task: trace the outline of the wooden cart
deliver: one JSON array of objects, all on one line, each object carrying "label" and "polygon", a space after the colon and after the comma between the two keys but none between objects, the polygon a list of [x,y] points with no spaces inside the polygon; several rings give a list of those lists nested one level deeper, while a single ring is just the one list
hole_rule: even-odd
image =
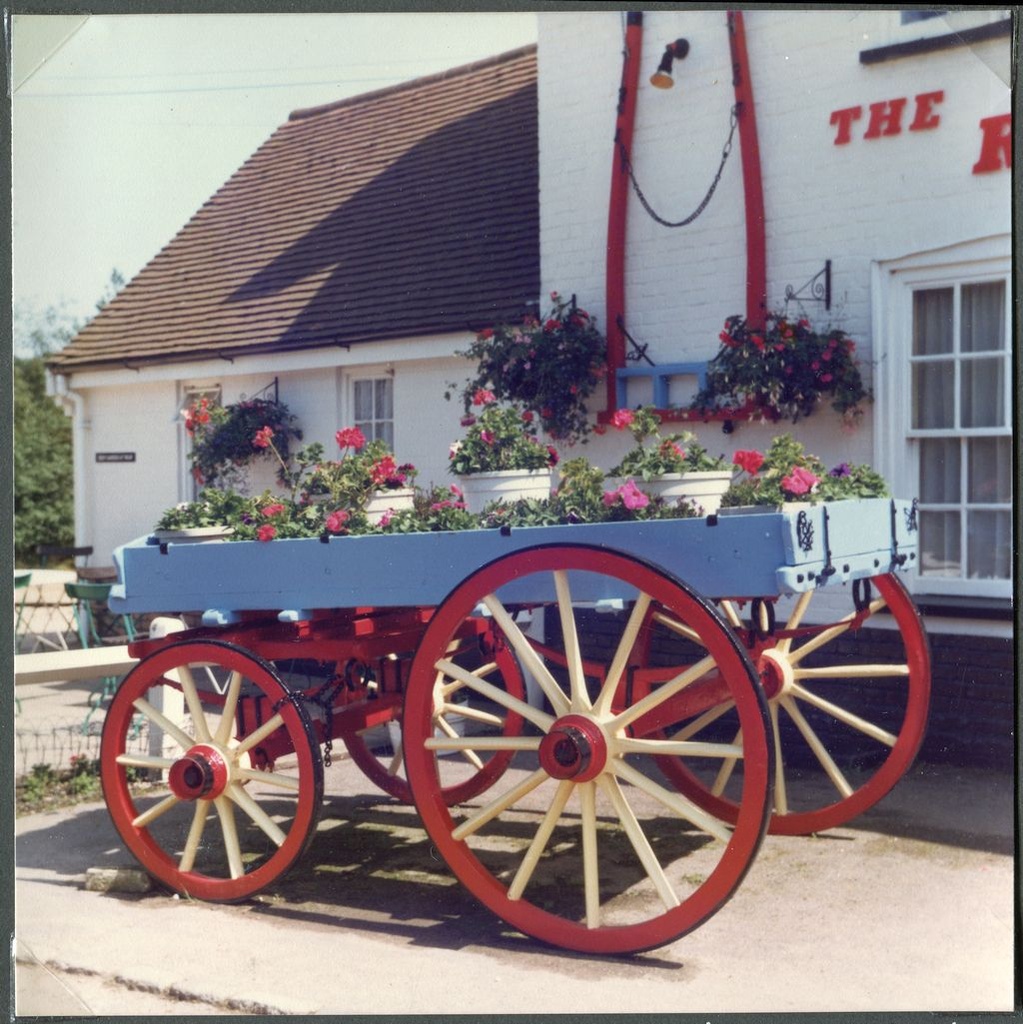
[{"label": "wooden cart", "polygon": [[118,549],[112,610],[194,616],[193,628],[130,645],[139,661],[114,696],[105,724],[100,758],[106,803],[125,845],[153,876],[171,889],[207,901],[243,901],[279,878],[302,854],[315,834],[331,752],[339,741],[371,780],[396,799],[413,802],[436,849],[471,892],[516,929],[556,946],[601,953],[633,951],[665,944],[699,925],[724,904],[746,874],[766,831],[804,835],[844,823],[878,801],[909,767],[924,734],[929,694],[929,654],[920,619],[896,574],[916,561],[916,505],[876,499],[688,520],[236,543],[162,544],[146,537]]}]

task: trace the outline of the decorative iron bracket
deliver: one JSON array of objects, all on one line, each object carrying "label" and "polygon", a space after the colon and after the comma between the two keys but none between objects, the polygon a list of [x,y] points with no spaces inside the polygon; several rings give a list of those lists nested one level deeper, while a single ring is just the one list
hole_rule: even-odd
[{"label": "decorative iron bracket", "polygon": [[832,294],[831,281],[831,269],[832,263],[829,258],[822,269],[797,290],[790,285],[785,287],[785,300],[786,306],[790,301],[807,302],[823,302],[825,310],[830,310]]},{"label": "decorative iron bracket", "polygon": [[620,331],[629,343],[631,348],[625,355],[625,361],[638,363],[642,360],[652,367],[656,365],[653,361],[647,354],[648,344],[641,345],[629,334],[624,325],[623,319],[619,316],[617,322]]}]

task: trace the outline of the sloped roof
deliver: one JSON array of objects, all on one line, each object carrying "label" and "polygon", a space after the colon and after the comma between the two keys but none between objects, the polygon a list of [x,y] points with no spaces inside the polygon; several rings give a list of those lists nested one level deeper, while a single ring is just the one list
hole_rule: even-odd
[{"label": "sloped roof", "polygon": [[310,348],[461,330],[519,316],[539,295],[539,224],[535,45],[463,67],[326,106],[295,112],[150,262],[50,363],[56,372]]}]

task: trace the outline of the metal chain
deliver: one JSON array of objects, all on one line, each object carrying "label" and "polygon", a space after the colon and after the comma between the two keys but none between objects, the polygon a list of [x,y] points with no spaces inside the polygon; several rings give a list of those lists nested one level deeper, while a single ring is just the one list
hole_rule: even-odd
[{"label": "metal chain", "polygon": [[633,188],[643,207],[653,220],[665,227],[672,228],[684,227],[696,220],[705,209],[713,196],[723,172],[724,167],[732,148],[738,115],[738,105],[733,105],[730,116],[731,120],[729,134],[722,151],[721,160],[718,169],[706,195],[693,212],[682,220],[673,223],[661,217],[651,206],[638,183],[627,152],[623,144],[619,141],[623,163],[628,172]]}]

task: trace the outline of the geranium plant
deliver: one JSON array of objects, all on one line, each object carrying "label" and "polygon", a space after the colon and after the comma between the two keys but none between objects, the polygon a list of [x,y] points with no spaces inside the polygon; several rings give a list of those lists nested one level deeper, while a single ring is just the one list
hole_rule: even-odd
[{"label": "geranium plant", "polygon": [[519,405],[537,416],[541,428],[555,440],[571,444],[583,438],[590,430],[586,400],[606,374],[607,345],[605,337],[597,330],[595,318],[575,304],[575,299],[564,300],[556,290],[550,294],[552,307],[543,319],[530,316],[517,325],[502,324],[480,330],[468,350],[459,353],[477,364],[476,372],[460,389],[467,414],[474,395],[481,389],[491,391],[498,400]]},{"label": "geranium plant", "polygon": [[558,462],[556,449],[538,440],[534,413],[512,405],[499,405],[493,392],[479,387],[470,399],[470,409],[461,422],[468,430],[463,440],[454,443],[449,450],[449,468],[454,474],[467,475],[513,470],[539,470],[549,468]]},{"label": "geranium plant", "polygon": [[658,434],[662,417],[654,410],[643,406],[634,410],[621,408],[612,415],[610,423],[618,430],[628,429],[634,437],[635,446],[608,475],[616,477],[636,477],[648,482],[664,475],[712,471],[728,468],[724,458],[710,456],[705,448],[697,443],[695,434],[687,431],[662,437]]},{"label": "geranium plant", "polygon": [[283,403],[267,399],[251,399],[225,406],[215,405],[204,397],[183,411],[185,429],[191,441],[189,456],[193,477],[198,484],[241,487],[244,477],[244,467],[265,453],[253,444],[253,437],[260,428],[269,428],[276,440],[277,451],[287,463],[290,440],[301,438],[301,431],[294,426],[294,418]]},{"label": "geranium plant", "polygon": [[336,432],[335,439],[341,456],[334,460],[324,460],[322,445],[310,446],[303,454],[303,460],[311,463],[311,468],[304,483],[304,493],[311,498],[324,497],[333,509],[355,510],[363,508],[373,492],[411,487],[417,474],[416,468],[411,463],[399,464],[385,442],[379,439],[369,442],[359,427],[347,427]]},{"label": "geranium plant", "polygon": [[858,498],[886,497],[890,494],[885,480],[868,465],[853,465],[843,462],[829,471],[817,456],[807,453],[802,444],[787,434],[774,438],[766,454],[755,450],[739,450],[733,454],[733,464],[742,472],[722,498],[722,507],[757,505],[779,506],[790,501],[829,501]]},{"label": "geranium plant", "polygon": [[861,403],[871,398],[862,380],[854,341],[839,329],[816,331],[806,319],[793,320],[775,312],[767,316],[764,330],[752,328],[742,316],[729,316],[720,335],[721,348],[708,365],[706,383],[691,403],[693,409],[703,413],[751,409],[751,414],[773,419],[789,419],[794,422],[813,413],[826,398],[830,398],[832,407],[853,425],[862,415]]}]

